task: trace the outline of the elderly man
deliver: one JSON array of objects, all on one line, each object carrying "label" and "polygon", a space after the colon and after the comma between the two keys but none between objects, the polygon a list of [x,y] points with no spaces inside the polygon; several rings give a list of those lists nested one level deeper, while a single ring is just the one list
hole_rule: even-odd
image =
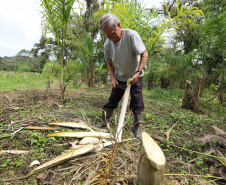
[{"label": "elderly man", "polygon": [[107,13],[101,18],[100,23],[100,27],[104,34],[108,39],[104,45],[104,53],[105,59],[107,63],[109,74],[111,78],[112,91],[109,99],[108,103],[103,106],[102,122],[96,126],[100,128],[106,126],[107,122],[109,122],[114,110],[117,106],[123,95],[126,89],[118,88],[117,84],[126,85],[128,79],[130,79],[131,85],[131,92],[130,90],[131,97],[130,108],[134,115],[134,125],[132,130],[134,134],[137,139],[141,140],[140,117],[140,113],[143,111],[144,107],[142,92],[143,86],[143,69],[147,62],[148,54],[142,41],[139,35],[136,31],[129,29],[123,29],[118,21],[117,16],[111,13]]}]

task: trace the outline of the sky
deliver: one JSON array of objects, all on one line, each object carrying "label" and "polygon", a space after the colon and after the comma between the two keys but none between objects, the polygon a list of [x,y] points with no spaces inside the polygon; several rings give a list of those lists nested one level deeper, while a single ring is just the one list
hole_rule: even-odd
[{"label": "sky", "polygon": [[8,56],[9,57],[14,56],[23,49],[29,50],[33,47],[34,43],[39,42],[41,35],[41,17],[39,0],[0,0],[0,57]]},{"label": "sky", "polygon": [[[40,0],[0,0],[0,57],[6,56],[10,57],[14,56],[23,49],[30,50],[34,45],[34,44],[39,42],[42,33],[41,28],[41,13]],[[159,2],[163,0],[154,0],[156,1],[145,0],[145,4],[149,7],[155,7],[159,6]]]}]

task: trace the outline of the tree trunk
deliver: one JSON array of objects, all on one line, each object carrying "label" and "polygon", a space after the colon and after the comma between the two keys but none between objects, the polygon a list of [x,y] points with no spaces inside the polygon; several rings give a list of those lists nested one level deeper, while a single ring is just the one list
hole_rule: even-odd
[{"label": "tree trunk", "polygon": [[162,75],[160,79],[161,84],[161,88],[165,88],[165,82],[164,77],[164,73],[162,73]]},{"label": "tree trunk", "polygon": [[170,84],[170,80],[169,79],[165,79],[164,77],[164,73],[162,71],[162,77],[160,78],[161,84],[161,88],[167,89],[167,88]]},{"label": "tree trunk", "polygon": [[191,93],[192,91],[191,82],[190,82],[187,80],[186,79],[185,93],[182,104],[182,108],[190,109],[192,96]]},{"label": "tree trunk", "polygon": [[138,174],[137,179],[138,184],[143,185],[163,185],[164,183],[164,173],[165,161],[165,157],[162,151],[155,141],[146,133],[144,131],[142,134],[142,140],[138,165],[138,171],[137,169]]},{"label": "tree trunk", "polygon": [[202,75],[202,84],[201,89],[200,96],[202,96],[203,91],[206,86],[206,73],[207,73],[204,67]]},{"label": "tree trunk", "polygon": [[88,76],[87,73],[87,67],[85,67],[84,70],[84,82],[87,83]]},{"label": "tree trunk", "polygon": [[64,84],[63,71],[63,64],[61,61],[61,80],[60,84],[61,90],[61,98],[63,101],[64,97],[64,92],[65,88],[64,90]]},{"label": "tree trunk", "polygon": [[201,79],[197,76],[196,78],[195,87],[192,100],[191,103],[191,110],[193,111],[197,111],[198,109],[199,104],[199,100],[201,89]]},{"label": "tree trunk", "polygon": [[50,87],[50,81],[49,79],[46,83],[46,88],[49,89]]},{"label": "tree trunk", "polygon": [[88,87],[94,87],[95,85],[95,62],[94,64],[91,68],[90,70],[89,77]]},{"label": "tree trunk", "polygon": [[149,91],[152,87],[153,89],[153,82],[154,74],[152,73],[151,75],[149,71],[148,76],[148,89]]},{"label": "tree trunk", "polygon": [[[61,73],[61,80],[60,84],[61,90],[61,99],[64,100],[64,94],[65,90],[64,81],[64,70],[63,72],[64,64],[64,41],[62,41],[60,51],[60,59]],[[63,34],[63,31],[62,32]]]},{"label": "tree trunk", "polygon": [[[224,74],[225,64],[225,60],[223,57],[223,64],[222,68],[223,66],[221,76],[220,87],[219,98],[220,104],[223,104],[224,100],[223,94],[224,82]],[[223,55],[224,57],[224,52]]]},{"label": "tree trunk", "polygon": [[78,88],[78,84],[76,76],[74,80],[74,85],[76,89]]}]

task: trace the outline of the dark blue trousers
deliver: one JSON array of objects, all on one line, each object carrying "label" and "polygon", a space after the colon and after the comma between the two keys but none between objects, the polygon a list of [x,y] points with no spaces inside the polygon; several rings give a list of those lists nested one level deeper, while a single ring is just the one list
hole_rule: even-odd
[{"label": "dark blue trousers", "polygon": [[[144,109],[144,105],[142,93],[143,87],[143,77],[139,77],[138,81],[133,85],[131,86],[130,95],[131,95],[130,108],[134,114],[140,114]],[[117,88],[112,88],[112,90],[108,103],[103,106],[106,108],[115,109],[118,105],[119,102],[123,96],[125,91],[125,89]],[[126,82],[124,82],[118,81],[119,85],[120,84],[126,85]]]}]

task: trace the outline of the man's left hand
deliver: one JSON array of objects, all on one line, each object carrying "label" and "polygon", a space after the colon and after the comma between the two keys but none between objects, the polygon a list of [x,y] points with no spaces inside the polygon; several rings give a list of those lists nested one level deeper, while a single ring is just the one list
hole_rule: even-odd
[{"label": "man's left hand", "polygon": [[137,82],[140,75],[140,73],[136,73],[130,80],[129,83],[130,81],[131,85],[135,84]]}]

